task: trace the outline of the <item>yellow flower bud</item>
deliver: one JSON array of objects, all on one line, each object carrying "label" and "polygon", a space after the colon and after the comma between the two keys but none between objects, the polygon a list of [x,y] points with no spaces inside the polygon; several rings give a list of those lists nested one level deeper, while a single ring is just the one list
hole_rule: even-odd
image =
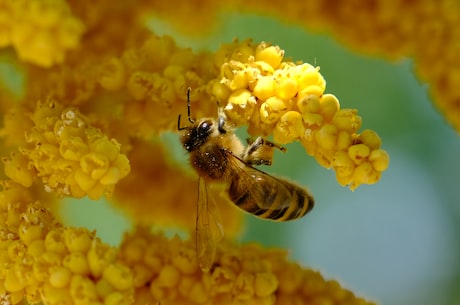
[{"label": "yellow flower bud", "polygon": [[255,86],[253,90],[253,93],[258,99],[262,100],[266,100],[271,97],[275,96],[275,81],[273,77],[271,76],[262,76],[260,77],[259,77]]},{"label": "yellow flower bud", "polygon": [[224,110],[229,119],[236,123],[237,125],[247,123],[253,112],[256,104],[255,98],[249,90],[242,89],[236,91],[231,94],[228,100],[228,104],[225,106]]},{"label": "yellow flower bud", "polygon": [[113,185],[108,185],[110,186],[106,187],[98,182],[92,189],[87,192],[88,197],[93,200],[96,200],[100,198],[105,194],[106,194],[106,197],[109,198],[110,194],[113,193]]},{"label": "yellow flower bud", "polygon": [[4,165],[4,169],[5,175],[9,177],[9,178],[25,187],[30,187],[33,182],[34,173],[28,165],[29,160],[21,154],[13,153],[10,158],[3,158],[2,160]]},{"label": "yellow flower bud", "polygon": [[216,99],[220,104],[224,104],[225,101],[226,103],[231,93],[231,90],[224,84],[218,81],[211,81],[210,86],[211,93]]},{"label": "yellow flower bud", "polygon": [[269,63],[262,61],[255,61],[252,65],[253,68],[257,70],[258,70],[257,75],[261,76],[259,77],[268,76],[272,76],[275,70]]},{"label": "yellow flower bud", "polygon": [[252,46],[252,42],[249,40],[247,40],[238,45],[238,46],[233,52],[231,56],[231,59],[236,61],[247,62],[249,58],[254,56],[255,54],[254,48]]},{"label": "yellow flower bud", "polygon": [[55,267],[50,270],[49,281],[49,282],[53,287],[58,288],[63,288],[69,285],[72,275],[72,274],[67,268],[60,266],[62,267]]},{"label": "yellow flower bud", "polygon": [[253,297],[253,296],[255,292],[255,278],[254,274],[244,271],[239,274],[238,275],[236,279],[234,284],[234,288],[235,294],[239,296],[239,299],[244,300],[248,300]]},{"label": "yellow flower bud", "polygon": [[34,241],[36,240],[40,240],[44,238],[46,234],[46,230],[43,226],[39,225],[41,224],[33,225],[29,223],[23,223],[19,228],[19,236],[21,239],[25,244],[29,244]]},{"label": "yellow flower bud", "polygon": [[331,167],[334,153],[334,150],[317,149],[315,152],[314,156],[317,162],[322,166],[326,168],[330,168]]},{"label": "yellow flower bud", "polygon": [[45,243],[43,239],[39,239],[41,240],[36,240],[30,243],[27,248],[27,254],[31,256],[37,257],[42,255],[45,251]]},{"label": "yellow flower bud", "polygon": [[65,304],[69,302],[69,300],[72,300],[72,296],[70,294],[69,288],[67,287],[55,287],[49,283],[44,283],[42,288],[43,298],[46,300],[47,304],[55,305],[60,304]]},{"label": "yellow flower bud", "polygon": [[310,85],[300,90],[298,94],[298,97],[301,98],[305,96],[312,95],[318,96],[322,96],[325,88],[315,85]]},{"label": "yellow flower bud", "polygon": [[355,164],[349,156],[347,152],[343,151],[340,150],[335,153],[332,161],[332,165],[336,174],[343,177],[345,176],[349,176],[354,173],[353,172],[355,168]]},{"label": "yellow flower bud", "polygon": [[337,173],[336,174],[336,179],[339,184],[339,185],[343,186],[347,186],[351,185],[351,184],[353,180],[353,174],[346,176],[342,176]]},{"label": "yellow flower bud", "polygon": [[351,160],[357,165],[361,164],[369,155],[370,153],[370,149],[367,145],[363,144],[357,144],[349,147],[348,152],[348,154]]},{"label": "yellow flower bud", "polygon": [[154,274],[154,272],[146,266],[142,264],[133,264],[135,265],[131,265],[130,269],[132,270],[133,276],[133,284],[135,288],[143,287],[144,286],[153,278]]},{"label": "yellow flower bud", "polygon": [[103,274],[103,278],[114,287],[118,290],[124,290],[129,288],[133,286],[133,276],[130,270],[126,266],[119,264],[114,263],[109,265],[104,269]]},{"label": "yellow flower bud", "polygon": [[297,264],[291,263],[283,270],[281,272],[278,278],[279,286],[279,290],[287,294],[291,294],[295,291],[301,287],[303,278],[302,277],[301,267]]},{"label": "yellow flower bud", "polygon": [[255,279],[255,284],[254,282],[255,289],[254,291],[256,296],[262,297],[272,295],[278,287],[278,280],[273,274],[269,273],[257,273]]},{"label": "yellow flower bud", "polygon": [[208,299],[208,295],[202,283],[200,282],[195,282],[192,286],[189,292],[188,296],[192,302],[194,302],[198,304],[202,304],[206,302]]},{"label": "yellow flower bud", "polygon": [[246,107],[246,105],[255,102],[253,99],[252,93],[248,90],[244,89],[239,89],[241,90],[237,90],[231,94],[228,100],[228,104],[236,105],[240,105],[242,107]]},{"label": "yellow flower bud", "polygon": [[71,252],[83,252],[83,253],[87,252],[90,248],[95,235],[95,231],[90,231],[84,228],[66,228],[64,231],[64,240],[68,250]]},{"label": "yellow flower bud", "polygon": [[307,63],[302,64],[294,67],[293,69],[295,72],[295,76],[297,80],[300,91],[302,91],[308,87],[315,86],[319,92],[318,96],[321,96],[325,89],[326,84],[324,79],[319,71],[319,67],[315,67]]},{"label": "yellow flower bud", "polygon": [[297,81],[287,72],[283,70],[278,70],[274,72],[275,84],[275,93],[279,98],[288,100],[289,99],[294,97],[298,92]]},{"label": "yellow flower bud", "polygon": [[337,126],[338,129],[343,130],[349,132],[355,132],[360,129],[362,121],[361,117],[357,115],[357,110],[355,109],[342,109],[335,113],[335,114],[333,118],[333,124]]},{"label": "yellow flower bud", "polygon": [[377,134],[376,132],[372,130],[366,129],[359,135],[359,139],[362,143],[366,145],[372,150],[374,150],[380,148],[381,144],[381,139]]},{"label": "yellow flower bud", "polygon": [[89,273],[89,267],[86,258],[85,254],[81,252],[71,252],[71,253],[67,255],[64,259],[62,263],[64,267],[71,271],[73,274],[86,275]]},{"label": "yellow flower bud", "polygon": [[240,71],[234,72],[234,74],[229,83],[228,84],[228,88],[233,91],[238,90],[244,89],[248,86],[249,80],[248,81],[248,76],[245,70]]},{"label": "yellow flower bud", "polygon": [[80,169],[76,169],[74,173],[74,178],[75,182],[84,192],[85,193],[89,192],[97,183],[97,181],[91,178],[88,174],[84,172]]},{"label": "yellow flower bud", "polygon": [[159,285],[163,287],[169,287],[171,288],[177,285],[180,279],[180,273],[177,268],[171,265],[165,265],[160,272],[157,279]]},{"label": "yellow flower bud", "polygon": [[337,131],[338,133],[336,126],[335,126],[331,124],[325,124],[316,132],[315,137],[315,139],[320,147],[326,150],[330,150],[335,148],[337,141]]},{"label": "yellow flower bud", "polygon": [[70,282],[70,294],[73,300],[78,300],[83,303],[83,302],[87,304],[98,300],[98,297],[96,287],[93,281],[89,278],[78,275],[73,275]]},{"label": "yellow flower bud", "polygon": [[340,105],[338,100],[334,95],[330,94],[324,94],[320,99],[321,109],[321,113],[327,121],[331,120],[340,108]]},{"label": "yellow flower bud", "polygon": [[297,106],[300,112],[303,113],[319,113],[321,109],[320,104],[320,98],[316,95],[312,94],[308,94],[300,98],[299,96],[297,99]]},{"label": "yellow flower bud", "polygon": [[305,131],[305,127],[303,125],[302,118],[300,113],[296,111],[289,111],[284,113],[276,125],[274,130],[273,135],[275,142],[281,144],[285,144],[291,142],[295,140],[303,135]]},{"label": "yellow flower bud", "polygon": [[260,108],[260,119],[263,123],[270,124],[277,122],[279,119],[287,109],[287,107],[284,100],[281,99],[277,97],[274,96],[269,98],[263,103],[262,104]]},{"label": "yellow flower bud", "polygon": [[110,167],[102,177],[100,178],[99,183],[103,185],[113,185],[117,183],[122,177],[121,176],[120,170],[116,167]]},{"label": "yellow flower bud", "polygon": [[339,150],[343,150],[348,151],[348,148],[353,144],[353,140],[352,135],[348,132],[342,130],[337,132],[337,144],[336,149]]},{"label": "yellow flower bud", "polygon": [[310,127],[319,126],[323,125],[323,120],[324,122],[322,115],[315,113],[311,113],[307,112],[302,115],[303,121],[304,122],[306,126]]},{"label": "yellow flower bud", "polygon": [[221,293],[230,292],[233,286],[234,286],[234,282],[236,277],[236,274],[231,269],[220,267],[216,267],[213,271],[211,275],[210,284],[218,293]]},{"label": "yellow flower bud", "polygon": [[72,161],[79,161],[82,156],[88,152],[88,147],[86,143],[79,137],[74,137],[67,139],[63,139],[59,146],[59,150],[60,154],[64,159]]},{"label": "yellow flower bud", "polygon": [[45,247],[46,251],[55,253],[61,255],[66,254],[67,250],[64,240],[64,235],[62,234],[62,230],[53,230],[47,233],[45,240]]},{"label": "yellow flower bud", "polygon": [[115,291],[115,288],[110,285],[105,279],[101,278],[96,282],[96,288],[98,295],[99,296],[103,298],[107,297],[110,294]]},{"label": "yellow flower bud", "polygon": [[110,295],[105,296],[103,305],[123,305],[128,303],[131,304],[133,303],[132,297],[117,291],[115,291],[109,294]]},{"label": "yellow flower bud", "polygon": [[109,160],[105,155],[93,152],[92,152],[83,156],[80,160],[80,164],[82,171],[86,174],[90,176],[90,179],[98,180],[106,173],[109,166]]},{"label": "yellow flower bud", "polygon": [[263,61],[268,63],[275,69],[279,66],[284,56],[284,50],[282,50],[277,46],[271,46],[267,45],[264,41],[257,46],[257,47],[255,51],[255,60],[258,61]]},{"label": "yellow flower bud", "polygon": [[191,274],[195,272],[198,268],[198,266],[196,263],[196,254],[193,250],[188,248],[184,248],[177,252],[172,258],[172,262],[173,264],[181,273],[186,274]]},{"label": "yellow flower bud", "polygon": [[388,168],[390,159],[388,153],[384,150],[380,149],[376,149],[371,152],[369,156],[369,160],[371,163],[373,168],[378,171],[381,172],[385,171]]},{"label": "yellow flower bud", "polygon": [[[101,134],[99,132],[95,132],[94,135],[88,136],[90,140],[89,147],[91,151],[103,155],[111,162],[115,161],[119,154],[120,150],[120,144],[114,139],[109,140],[107,137],[101,137]],[[96,130],[91,129],[92,132]],[[94,138],[89,137],[95,137]]]},{"label": "yellow flower bud", "polygon": [[166,296],[166,290],[165,288],[158,285],[158,281],[154,280],[153,282],[152,280],[149,286],[149,292],[151,296],[155,299],[159,300],[160,299],[164,299]]},{"label": "yellow flower bud", "polygon": [[140,100],[144,99],[151,94],[152,90],[153,90],[155,81],[154,76],[147,72],[139,71],[131,74],[127,83],[127,88],[132,97],[136,100]]},{"label": "yellow flower bud", "polygon": [[111,264],[115,259],[116,254],[115,249],[109,247],[105,245],[100,242],[93,242],[87,254],[87,258],[90,269],[92,275],[96,277],[100,277],[105,269],[107,265]]},{"label": "yellow flower bud", "polygon": [[353,181],[350,187],[353,190],[362,184],[371,184],[375,183],[379,180],[381,173],[373,169],[372,165],[368,162],[364,162],[359,165],[356,168],[353,174]]},{"label": "yellow flower bud", "polygon": [[20,291],[24,288],[26,283],[20,280],[17,275],[13,267],[12,269],[7,270],[6,273],[3,285],[7,291],[16,292]]}]

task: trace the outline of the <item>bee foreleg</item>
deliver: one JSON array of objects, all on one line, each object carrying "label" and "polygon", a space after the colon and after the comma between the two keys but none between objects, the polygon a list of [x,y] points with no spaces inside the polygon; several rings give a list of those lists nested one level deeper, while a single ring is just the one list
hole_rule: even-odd
[{"label": "bee foreleg", "polygon": [[275,148],[285,152],[286,148],[277,144],[264,139],[261,137],[259,137],[254,140],[250,139],[247,139],[248,145],[242,157],[245,163],[252,165],[272,165],[272,159]]}]

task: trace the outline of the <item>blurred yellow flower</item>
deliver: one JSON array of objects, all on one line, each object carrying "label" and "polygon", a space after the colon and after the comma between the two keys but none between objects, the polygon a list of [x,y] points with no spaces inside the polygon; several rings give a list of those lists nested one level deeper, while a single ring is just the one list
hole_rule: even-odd
[{"label": "blurred yellow flower", "polygon": [[[289,261],[285,250],[263,248],[256,244],[239,245],[231,239],[242,230],[241,213],[234,208],[222,189],[213,189],[223,214],[226,237],[218,246],[215,262],[208,273],[203,273],[196,262],[195,239],[166,238],[159,228],[176,227],[194,233],[197,185],[196,178],[174,163],[157,136],[164,132],[177,130],[177,115],[186,115],[186,87],[193,87],[190,98],[193,118],[215,117],[219,108],[236,127],[245,125],[252,136],[272,137],[275,143],[284,144],[296,141],[324,167],[333,169],[339,184],[355,189],[362,184],[375,184],[389,165],[389,155],[382,147],[382,141],[375,131],[361,128],[365,123],[356,109],[343,108],[336,96],[326,91],[326,81],[317,66],[288,59],[281,47],[271,43],[236,39],[214,51],[195,52],[177,44],[172,37],[155,35],[145,29],[146,20],[152,16],[168,21],[186,34],[203,33],[219,19],[221,12],[241,7],[248,12],[268,13],[312,29],[331,33],[354,49],[392,59],[411,57],[420,76],[427,82],[438,106],[455,128],[460,130],[459,63],[457,59],[460,15],[457,1],[444,0],[434,4],[426,0],[410,1],[374,1],[372,5],[356,1],[321,2],[273,1],[180,2],[142,1],[133,2],[100,0],[90,3],[68,0],[0,0],[0,48],[11,47],[22,64],[20,73],[28,77],[23,96],[15,98],[2,88],[0,103],[3,114],[2,138],[3,190],[0,194],[0,263],[0,300],[5,303],[90,304],[374,304],[356,296],[333,280],[326,280],[317,272]],[[64,197],[99,199],[105,196],[133,222],[133,231],[126,234],[119,247],[111,247],[99,239],[94,231],[66,226],[54,217],[56,199],[36,194],[37,185],[49,194]]]}]

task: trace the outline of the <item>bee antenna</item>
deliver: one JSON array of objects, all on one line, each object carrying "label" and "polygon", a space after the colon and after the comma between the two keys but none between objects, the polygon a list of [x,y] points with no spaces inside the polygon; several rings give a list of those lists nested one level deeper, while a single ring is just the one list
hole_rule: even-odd
[{"label": "bee antenna", "polygon": [[[191,117],[191,106],[190,97],[191,87],[188,87],[187,90],[187,111],[188,119],[191,124],[194,124],[195,122]],[[181,116],[179,113],[178,119],[178,123],[177,127],[179,131],[188,128],[186,127],[180,127],[180,122]]]},{"label": "bee antenna", "polygon": [[192,119],[191,118],[191,106],[190,97],[191,87],[188,87],[187,90],[187,107],[188,119],[191,124],[193,124],[196,122]]}]

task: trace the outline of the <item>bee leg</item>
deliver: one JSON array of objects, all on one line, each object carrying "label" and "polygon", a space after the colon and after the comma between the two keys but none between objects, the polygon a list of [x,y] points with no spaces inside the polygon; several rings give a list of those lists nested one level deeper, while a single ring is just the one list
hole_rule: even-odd
[{"label": "bee leg", "polygon": [[275,148],[280,150],[284,152],[287,149],[275,143],[265,140],[261,137],[259,137],[254,140],[250,139],[247,140],[248,146],[242,157],[245,163],[252,165],[272,165],[272,159]]},{"label": "bee leg", "polygon": [[262,146],[265,146],[278,149],[283,152],[285,152],[288,150],[285,147],[270,141],[266,140],[261,137],[259,137],[255,139],[251,138],[247,138],[247,145],[248,143],[247,153],[250,154],[254,152]]}]

